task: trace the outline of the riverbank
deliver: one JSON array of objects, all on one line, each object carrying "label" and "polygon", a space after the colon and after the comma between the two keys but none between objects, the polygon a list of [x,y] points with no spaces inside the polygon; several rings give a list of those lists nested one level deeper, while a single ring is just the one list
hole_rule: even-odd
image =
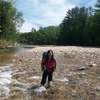
[{"label": "riverbank", "polygon": [[[11,75],[13,80],[9,86],[10,88],[9,96],[7,100],[32,100],[35,98],[37,100],[56,100],[54,99],[61,100],[99,100],[100,98],[100,49],[98,48],[79,47],[73,46],[37,46],[29,50],[23,52],[17,53],[13,56],[13,60],[9,61],[14,65],[11,67],[13,72]],[[32,91],[32,87],[36,85],[40,85],[41,78],[42,72],[40,68],[40,64],[42,56],[42,52],[48,50],[48,49],[52,49],[54,52],[54,54],[58,62],[58,65],[56,71],[54,72],[54,76],[53,80],[52,87],[48,89],[47,90],[44,96],[41,97],[35,96],[33,92]],[[3,95],[0,96],[1,97],[3,97]]]}]

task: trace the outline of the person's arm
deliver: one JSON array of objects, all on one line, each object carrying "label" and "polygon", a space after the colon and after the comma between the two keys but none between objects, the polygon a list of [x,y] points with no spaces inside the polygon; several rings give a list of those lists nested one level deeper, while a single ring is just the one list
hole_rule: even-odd
[{"label": "person's arm", "polygon": [[41,69],[43,72],[43,62],[41,60]]},{"label": "person's arm", "polygon": [[42,71],[46,70],[45,67],[44,63],[46,59],[44,57],[41,62],[41,69]]},{"label": "person's arm", "polygon": [[54,61],[54,72],[56,70],[57,62],[55,58]]}]

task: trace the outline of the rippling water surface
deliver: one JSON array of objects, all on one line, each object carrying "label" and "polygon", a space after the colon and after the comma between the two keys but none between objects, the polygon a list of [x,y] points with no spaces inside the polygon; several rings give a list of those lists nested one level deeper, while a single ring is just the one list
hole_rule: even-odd
[{"label": "rippling water surface", "polygon": [[11,63],[11,59],[13,58],[13,54],[15,54],[17,52],[22,52],[31,48],[28,48],[28,45],[27,47],[25,46],[19,46],[17,47],[13,47],[6,49],[0,50],[0,96],[3,97],[7,97],[9,93],[10,89],[9,84],[13,81],[12,76],[12,69],[10,67],[14,65]]}]

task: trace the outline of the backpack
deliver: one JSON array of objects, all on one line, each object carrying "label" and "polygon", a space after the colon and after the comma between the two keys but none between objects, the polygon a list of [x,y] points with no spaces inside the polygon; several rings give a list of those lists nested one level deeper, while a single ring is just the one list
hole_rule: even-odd
[{"label": "backpack", "polygon": [[[47,51],[46,51],[42,53],[42,59],[47,57]],[[46,70],[46,67],[45,66],[46,60],[44,64],[43,62],[42,69],[42,71]]]},{"label": "backpack", "polygon": [[45,51],[44,53],[43,51],[42,58],[46,58],[47,56],[47,51]]}]

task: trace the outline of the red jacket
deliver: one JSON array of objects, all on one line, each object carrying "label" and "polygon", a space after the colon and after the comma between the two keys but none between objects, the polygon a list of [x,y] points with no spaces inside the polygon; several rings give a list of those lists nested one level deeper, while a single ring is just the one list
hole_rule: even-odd
[{"label": "red jacket", "polygon": [[55,58],[54,59],[53,61],[50,60],[46,61],[46,58],[43,58],[41,63],[45,65],[44,66],[48,72],[53,72],[55,70],[53,69],[57,67],[56,66],[57,62]]}]

